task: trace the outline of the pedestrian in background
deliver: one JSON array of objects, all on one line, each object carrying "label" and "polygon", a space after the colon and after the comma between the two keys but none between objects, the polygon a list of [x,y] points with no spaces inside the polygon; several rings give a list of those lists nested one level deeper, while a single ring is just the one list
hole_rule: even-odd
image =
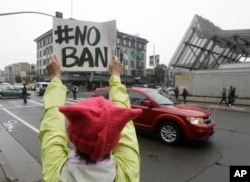
[{"label": "pedestrian in background", "polygon": [[230,89],[229,97],[228,106],[230,107],[234,106],[235,100],[235,96],[236,88],[231,86]]},{"label": "pedestrian in background", "polygon": [[184,88],[182,94],[183,98],[183,102],[186,103],[188,101],[186,99],[189,94],[186,88]]},{"label": "pedestrian in background", "polygon": [[179,94],[179,89],[177,85],[174,90],[175,98],[177,102]]},{"label": "pedestrian in background", "polygon": [[224,86],[221,92],[221,99],[219,103],[220,104],[224,103],[223,102],[224,100],[226,106],[227,104],[226,93],[226,89]]},{"label": "pedestrian in background", "polygon": [[[107,100],[102,97],[95,97],[89,98],[71,105],[64,105],[66,97],[66,88],[60,79],[61,73],[61,67],[60,62],[53,55],[46,68],[51,77],[51,81],[47,88],[43,97],[44,103],[44,111],[39,133],[39,140],[41,157],[42,173],[42,181],[55,182],[62,181],[66,182],[73,181],[78,182],[82,181],[103,182],[140,182],[140,159],[138,142],[133,122],[132,120],[142,113],[142,109],[132,109],[129,100],[129,96],[125,86],[121,82],[120,76],[123,71],[123,66],[117,58],[114,58],[109,66],[109,70],[111,75],[109,82],[110,89],[109,92],[110,100]],[[73,150],[69,150],[67,135],[74,146]],[[65,115],[68,119],[67,130],[65,130]]]},{"label": "pedestrian in background", "polygon": [[27,88],[25,83],[24,82],[22,92],[22,97],[25,105],[27,102]]},{"label": "pedestrian in background", "polygon": [[72,89],[72,93],[73,93],[74,100],[76,100],[76,95],[78,91],[78,88],[75,84]]}]

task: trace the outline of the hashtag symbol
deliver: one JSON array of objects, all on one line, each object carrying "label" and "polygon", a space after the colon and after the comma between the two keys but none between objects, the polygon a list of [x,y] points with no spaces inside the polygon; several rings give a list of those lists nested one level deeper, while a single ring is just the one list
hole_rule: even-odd
[{"label": "hashtag symbol", "polygon": [[74,36],[69,36],[69,32],[73,31],[73,28],[68,28],[68,25],[65,25],[63,29],[61,25],[56,27],[58,28],[54,31],[55,35],[57,35],[57,39],[55,39],[55,42],[61,44],[62,42],[69,43],[69,40],[74,39]]}]

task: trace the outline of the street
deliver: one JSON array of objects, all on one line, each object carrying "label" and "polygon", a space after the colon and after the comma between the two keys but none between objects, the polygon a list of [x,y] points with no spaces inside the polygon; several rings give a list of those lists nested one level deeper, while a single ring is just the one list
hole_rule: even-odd
[{"label": "street", "polygon": [[[153,135],[141,131],[137,131],[140,148],[141,160],[141,182],[164,182],[168,181],[175,182],[182,182],[186,181],[193,182],[229,182],[229,166],[234,165],[250,165],[250,160],[249,156],[250,150],[250,121],[249,123],[250,113],[219,111],[211,111],[213,119],[216,121],[216,132],[213,138],[207,142],[199,142],[183,141],[179,146],[169,146],[162,143]],[[42,97],[36,95],[33,91],[31,98],[28,99],[28,104],[24,105],[22,99],[0,99],[0,123],[15,139],[19,143],[38,161],[40,160],[38,145],[38,133],[40,124],[40,120],[43,110],[43,104]],[[70,93],[67,98],[66,104],[70,104],[74,103],[73,97]],[[86,93],[85,95],[79,95],[77,99],[82,99],[88,96]]]}]

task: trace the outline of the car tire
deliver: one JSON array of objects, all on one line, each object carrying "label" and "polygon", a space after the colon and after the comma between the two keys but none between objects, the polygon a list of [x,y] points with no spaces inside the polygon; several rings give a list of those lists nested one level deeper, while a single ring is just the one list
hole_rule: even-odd
[{"label": "car tire", "polygon": [[179,125],[178,127],[175,123],[169,122],[165,122],[161,124],[158,130],[158,134],[162,142],[169,145],[175,145],[180,142],[181,138],[182,138],[181,133],[181,129],[180,131]]},{"label": "car tire", "polygon": [[0,98],[3,98],[3,94],[0,94]]}]

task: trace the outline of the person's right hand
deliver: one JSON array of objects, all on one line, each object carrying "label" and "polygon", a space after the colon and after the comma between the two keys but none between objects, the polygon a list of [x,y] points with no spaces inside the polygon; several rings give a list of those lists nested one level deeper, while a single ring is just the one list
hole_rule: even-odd
[{"label": "person's right hand", "polygon": [[46,69],[51,77],[52,80],[55,77],[60,78],[61,74],[61,65],[59,61],[57,59],[55,55],[52,55],[51,58],[50,62],[46,65]]},{"label": "person's right hand", "polygon": [[123,70],[124,67],[118,59],[117,56],[114,56],[111,63],[110,62],[109,68],[110,74],[113,75],[120,76],[122,74]]}]

